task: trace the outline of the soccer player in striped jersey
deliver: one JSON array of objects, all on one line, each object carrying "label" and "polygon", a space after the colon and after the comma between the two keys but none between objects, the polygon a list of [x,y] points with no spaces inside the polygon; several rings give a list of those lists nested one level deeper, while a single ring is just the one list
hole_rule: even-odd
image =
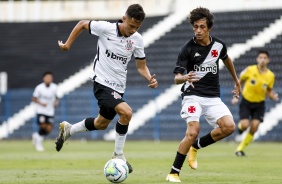
[{"label": "soccer player in striped jersey", "polygon": [[[127,66],[132,57],[134,55],[138,72],[148,81],[148,87],[155,88],[159,85],[154,75],[151,75],[149,69],[147,68],[144,50],[143,38],[137,31],[140,27],[145,17],[144,9],[138,4],[131,4],[122,19],[115,23],[110,23],[106,21],[94,21],[83,20],[78,23],[74,28],[66,42],[58,41],[59,47],[65,51],[69,50],[73,42],[83,30],[87,30],[92,35],[98,36],[97,53],[94,61],[93,74],[90,76],[93,81],[93,92],[98,102],[100,110],[97,117],[89,117],[75,124],[71,124],[65,121],[60,124],[60,133],[56,142],[56,147],[57,151],[60,151],[65,141],[71,136],[79,132],[103,130],[107,128],[109,124],[118,113],[119,119],[116,123],[116,133],[114,153],[112,157],[122,159],[126,161],[123,151],[129,124],[132,116],[132,109],[123,99],[126,86],[127,70]],[[130,164],[126,162],[129,168],[129,172],[130,174],[133,170]]]},{"label": "soccer player in striped jersey", "polygon": [[[234,96],[239,97],[241,90],[240,84],[235,71],[233,63],[227,53],[227,49],[223,41],[209,35],[213,24],[213,16],[208,9],[200,7],[190,11],[189,20],[193,28],[195,36],[186,43],[181,50],[174,70],[175,76],[174,80],[176,84],[183,84],[181,91],[182,91],[182,103],[181,116],[187,123],[186,135],[180,143],[170,172],[165,179],[170,182],[181,182],[179,178],[179,173],[189,150],[189,156],[188,161],[189,165],[192,169],[196,169],[198,165],[196,156],[199,149],[210,145],[228,136],[234,132],[235,128],[235,124],[231,113],[226,105],[220,100],[219,69],[219,59],[221,59],[226,67],[229,71],[235,83],[235,88],[233,92]],[[207,121],[213,128],[211,132],[204,136],[197,139],[200,129],[200,124],[199,120],[201,115],[204,115]]]},{"label": "soccer player in striped jersey", "polygon": [[[240,83],[244,86],[242,94],[242,99],[239,108],[239,112],[240,120],[238,124],[238,130],[240,134],[244,131],[249,127],[250,128],[246,135],[237,148],[235,154],[238,156],[245,156],[244,150],[247,145],[253,140],[253,137],[263,119],[265,110],[265,99],[266,95],[271,99],[275,101],[279,101],[278,95],[273,89],[275,78],[274,74],[267,66],[270,60],[268,51],[264,50],[259,50],[256,58],[257,64],[249,66],[241,72],[240,79]],[[238,103],[238,98],[233,98],[231,102],[235,105]]]}]

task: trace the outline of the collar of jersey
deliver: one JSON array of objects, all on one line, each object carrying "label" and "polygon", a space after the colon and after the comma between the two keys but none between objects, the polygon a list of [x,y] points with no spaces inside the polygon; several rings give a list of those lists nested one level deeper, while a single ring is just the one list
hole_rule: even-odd
[{"label": "collar of jersey", "polygon": [[120,31],[119,27],[119,23],[120,23],[124,22],[122,20],[118,20],[116,24],[117,28],[117,35],[118,37],[122,37],[123,36]]},{"label": "collar of jersey", "polygon": [[[210,37],[210,45],[213,41],[212,36],[208,36]],[[194,43],[197,44],[198,44],[195,40],[195,35],[193,38]]]}]

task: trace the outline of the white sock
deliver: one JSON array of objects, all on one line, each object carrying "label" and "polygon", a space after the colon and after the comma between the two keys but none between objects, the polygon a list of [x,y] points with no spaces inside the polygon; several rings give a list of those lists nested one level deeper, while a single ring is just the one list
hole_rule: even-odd
[{"label": "white sock", "polygon": [[42,146],[42,143],[44,139],[44,137],[38,134],[37,133],[37,137],[36,142],[37,146]]},{"label": "white sock", "polygon": [[88,131],[86,127],[85,126],[85,119],[75,124],[73,124],[70,130],[70,135],[73,135],[80,132],[84,132]]},{"label": "white sock", "polygon": [[128,134],[120,135],[120,134],[116,132],[115,141],[115,147],[114,152],[119,155],[122,154],[123,154],[123,150],[126,138],[126,135]]}]

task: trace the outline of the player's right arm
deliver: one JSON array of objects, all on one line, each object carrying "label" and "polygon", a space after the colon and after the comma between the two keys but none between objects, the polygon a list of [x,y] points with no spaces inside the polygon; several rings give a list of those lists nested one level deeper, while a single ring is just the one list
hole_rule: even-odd
[{"label": "player's right arm", "polygon": [[60,48],[64,51],[68,51],[70,48],[75,39],[76,39],[83,30],[89,30],[89,22],[91,21],[86,20],[82,20],[80,21],[79,21],[70,34],[66,42],[64,44],[62,41],[58,40],[58,44]]},{"label": "player's right arm", "polygon": [[48,104],[43,103],[38,100],[38,98],[34,97],[32,97],[32,101],[39,104],[40,105],[44,107],[48,106],[46,105]]},{"label": "player's right arm", "polygon": [[174,82],[175,80],[175,84],[182,84],[186,82],[187,81],[192,84],[190,85],[194,88],[193,84],[191,83],[199,81],[200,78],[198,77],[194,71],[190,71],[188,74],[184,75],[180,73],[176,73],[175,75]]}]

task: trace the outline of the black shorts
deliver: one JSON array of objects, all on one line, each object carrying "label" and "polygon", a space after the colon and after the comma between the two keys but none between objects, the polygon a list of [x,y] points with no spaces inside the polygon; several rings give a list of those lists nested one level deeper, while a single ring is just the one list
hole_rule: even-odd
[{"label": "black shorts", "polygon": [[239,107],[240,107],[239,113],[240,119],[240,120],[245,119],[249,119],[249,118],[253,119],[257,119],[261,121],[259,122],[263,122],[264,115],[265,109],[265,104],[264,100],[263,102],[254,103],[250,102],[243,98],[242,98],[241,102]]},{"label": "black shorts", "polygon": [[123,102],[126,102],[122,99],[123,97],[123,93],[120,93],[114,90],[99,83],[95,82],[93,82],[93,89],[94,95],[98,101],[98,105],[100,109],[100,110],[99,114],[103,116],[105,118],[111,120],[115,117],[116,114],[115,107],[119,104]]},{"label": "black shorts", "polygon": [[53,124],[54,120],[54,116],[49,116],[41,114],[37,114],[37,123],[38,125],[42,123]]}]

